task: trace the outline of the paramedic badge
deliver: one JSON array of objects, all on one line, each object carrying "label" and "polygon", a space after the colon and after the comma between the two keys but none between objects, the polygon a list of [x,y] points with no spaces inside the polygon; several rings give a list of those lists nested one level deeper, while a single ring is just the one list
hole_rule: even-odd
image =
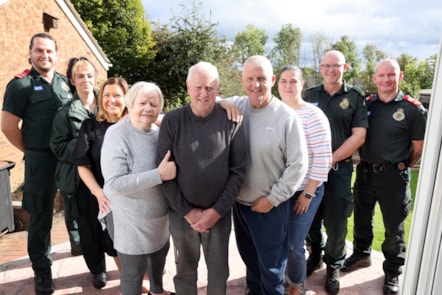
[{"label": "paramedic badge", "polygon": [[397,121],[401,121],[405,119],[404,109],[403,108],[399,108],[393,115],[393,119]]},{"label": "paramedic badge", "polygon": [[343,98],[339,105],[342,109],[347,109],[349,106],[349,102],[348,98]]}]

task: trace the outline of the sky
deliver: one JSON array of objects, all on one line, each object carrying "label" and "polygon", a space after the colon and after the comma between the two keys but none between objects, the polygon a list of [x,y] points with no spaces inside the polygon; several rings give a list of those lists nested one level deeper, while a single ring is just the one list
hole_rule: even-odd
[{"label": "sky", "polygon": [[[348,35],[351,40],[355,41],[360,54],[365,45],[372,44],[395,59],[401,54],[408,54],[421,61],[439,52],[442,34],[442,6],[439,0],[423,0],[419,1],[405,0],[309,0],[305,1],[283,0],[195,0],[195,3],[202,3],[202,12],[207,19],[218,24],[217,28],[218,34],[228,40],[233,41],[236,34],[245,30],[248,23],[266,31],[271,43],[275,34],[285,25],[290,23],[301,30],[303,37],[303,44],[301,50],[301,55],[311,54],[312,49],[310,43],[312,36],[317,33],[324,34],[334,42],[338,41],[343,35]],[[145,12],[151,22],[158,22],[162,24],[168,24],[173,16],[183,15],[182,4],[191,6],[191,0],[142,0]]]}]

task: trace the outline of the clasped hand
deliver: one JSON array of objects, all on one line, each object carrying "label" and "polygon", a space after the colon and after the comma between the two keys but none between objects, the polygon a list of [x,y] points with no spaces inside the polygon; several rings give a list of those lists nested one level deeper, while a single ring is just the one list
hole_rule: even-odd
[{"label": "clasped hand", "polygon": [[204,210],[200,208],[194,208],[184,217],[186,220],[194,230],[203,233],[209,232],[209,229],[216,224],[216,223],[221,217],[215,209],[209,208]]}]

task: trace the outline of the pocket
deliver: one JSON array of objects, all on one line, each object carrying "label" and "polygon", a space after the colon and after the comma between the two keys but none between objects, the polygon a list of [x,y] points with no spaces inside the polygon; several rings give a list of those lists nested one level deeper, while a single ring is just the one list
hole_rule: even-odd
[{"label": "pocket", "polygon": [[25,151],[25,172],[24,191],[34,195],[42,197],[49,186],[54,184],[54,176],[56,161],[51,153],[45,153],[37,152]]},{"label": "pocket", "polygon": [[[33,103],[39,103],[48,100],[50,100],[52,96],[51,93],[49,93],[45,90],[43,86],[35,85],[34,86],[34,91],[31,95],[30,97],[30,101]],[[41,86],[41,91],[40,89]]]}]

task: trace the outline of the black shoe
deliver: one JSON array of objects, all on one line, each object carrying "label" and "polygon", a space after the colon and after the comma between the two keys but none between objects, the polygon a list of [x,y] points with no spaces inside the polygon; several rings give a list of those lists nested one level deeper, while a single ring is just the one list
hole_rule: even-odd
[{"label": "black shoe", "polygon": [[106,273],[101,273],[93,276],[93,284],[94,288],[98,289],[102,289],[106,284]]},{"label": "black shoe", "polygon": [[306,273],[307,277],[311,275],[314,271],[321,268],[323,264],[322,254],[322,250],[313,250],[311,251],[306,263]]},{"label": "black shoe", "polygon": [[48,273],[44,275],[35,275],[34,280],[35,287],[35,291],[37,295],[48,295],[53,293],[54,291],[54,287],[53,285],[51,272]]},{"label": "black shoe", "polygon": [[338,293],[340,289],[339,274],[339,269],[334,268],[329,266],[327,266],[326,282],[325,287],[326,290],[328,294],[332,294],[333,295]]},{"label": "black shoe", "polygon": [[247,286],[245,290],[245,295],[261,295],[261,293],[252,292]]},{"label": "black shoe", "polygon": [[383,294],[397,294],[399,291],[399,281],[398,276],[393,275],[385,274],[385,279],[383,289]]},{"label": "black shoe", "polygon": [[354,253],[351,256],[346,259],[342,268],[341,267],[341,271],[346,272],[351,272],[357,269],[371,266],[371,257],[369,256],[361,256]]},{"label": "black shoe", "polygon": [[71,247],[71,255],[74,256],[78,256],[83,255],[83,254],[82,250],[80,246],[73,246],[75,247]]}]

